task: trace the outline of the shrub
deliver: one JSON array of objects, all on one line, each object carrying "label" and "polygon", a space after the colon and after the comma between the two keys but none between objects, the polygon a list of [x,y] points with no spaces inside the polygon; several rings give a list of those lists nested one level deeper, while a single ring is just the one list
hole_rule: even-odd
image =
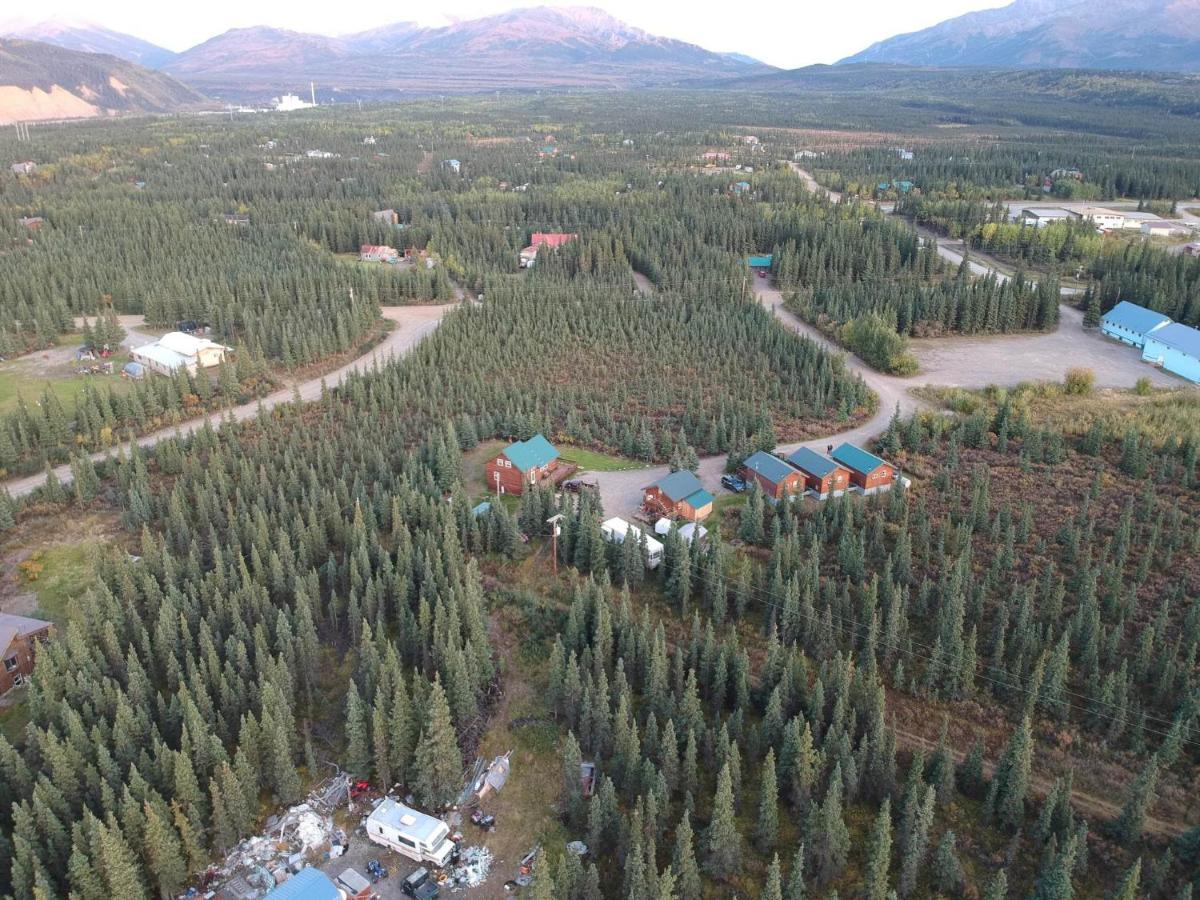
[{"label": "shrub", "polygon": [[908,340],[896,331],[894,326],[879,314],[871,313],[849,321],[842,327],[841,338],[844,345],[874,368],[890,374],[904,376],[915,374],[918,369],[917,359],[908,351]]},{"label": "shrub", "polygon": [[1134,389],[1134,393],[1140,396],[1148,396],[1152,390],[1152,382],[1148,377],[1144,376],[1136,380]]},{"label": "shrub", "polygon": [[1095,374],[1091,369],[1079,367],[1068,370],[1065,381],[1066,394],[1080,396],[1090,394],[1094,386]]}]

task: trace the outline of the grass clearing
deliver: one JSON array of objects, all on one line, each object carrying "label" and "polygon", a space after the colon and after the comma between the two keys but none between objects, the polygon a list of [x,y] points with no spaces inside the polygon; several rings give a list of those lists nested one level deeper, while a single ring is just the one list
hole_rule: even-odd
[{"label": "grass clearing", "polygon": [[568,446],[559,448],[561,460],[577,465],[581,471],[601,472],[624,471],[646,468],[647,464],[639,461],[578,447]]},{"label": "grass clearing", "polygon": [[[122,350],[107,359],[76,363],[73,352],[82,342],[81,334],[68,334],[59,337],[55,347],[26,354],[0,363],[0,415],[16,408],[21,397],[31,406],[37,403],[48,385],[68,412],[74,409],[76,395],[89,383],[122,391],[128,390],[131,383],[120,377],[121,368],[128,362],[128,354]],[[111,361],[114,370],[112,375],[77,375],[78,367]]]},{"label": "grass clearing", "polygon": [[29,558],[43,567],[35,582],[24,579],[37,598],[37,610],[34,617],[50,620],[62,628],[70,618],[77,600],[98,582],[96,571],[97,556],[109,545],[89,540],[80,543],[60,545],[37,551]]}]

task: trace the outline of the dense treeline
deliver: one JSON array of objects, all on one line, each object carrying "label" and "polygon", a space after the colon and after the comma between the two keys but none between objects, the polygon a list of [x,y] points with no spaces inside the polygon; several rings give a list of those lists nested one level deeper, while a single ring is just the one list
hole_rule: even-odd
[{"label": "dense treeline", "polygon": [[1081,301],[1085,307],[1094,299],[1104,312],[1123,299],[1160,311],[1185,324],[1200,323],[1200,260],[1145,241],[1097,234],[1091,223],[1077,219],[1041,227],[1008,221],[1005,206],[978,202],[912,197],[899,202],[896,212],[912,216],[919,222],[988,253],[1045,269],[1067,269],[1093,282]]},{"label": "dense treeline", "polygon": [[[1010,198],[1044,199],[1043,182],[1050,178],[1052,198],[1082,200],[1127,197],[1152,200],[1193,197],[1200,193],[1200,164],[1191,153],[1172,143],[1155,144],[1146,152],[1131,155],[1124,141],[1096,136],[1043,136],[1024,134],[990,141],[917,141],[898,148],[912,152],[912,159],[902,158],[895,145],[874,145],[845,150],[828,149],[821,158],[809,161],[820,181],[832,189],[866,197],[882,196],[901,200],[908,193],[893,186],[894,182],[909,181],[916,191],[942,199],[995,200]],[[1053,176],[1064,169],[1082,172],[1082,178]]]},{"label": "dense treeline", "polygon": [[[1075,447],[1005,405],[992,418],[896,422],[883,443],[928,479],[929,489],[865,503],[847,498],[822,504],[813,514],[791,505],[772,508],[754,494],[742,512],[738,537],[773,549],[767,565],[752,563],[717,538],[698,551],[671,534],[655,581],[670,606],[632,604],[629,592],[645,592],[642,552],[633,542],[597,551],[589,510],[569,510],[559,546],[563,560],[603,579],[577,587],[548,664],[548,700],[569,730],[562,749],[567,823],[616,860],[621,897],[657,897],[665,881],[682,897],[698,896],[710,878],[745,891],[750,871],[768,898],[850,888],[873,897],[939,894],[1005,896],[1012,890],[1048,898],[1102,892],[1104,883],[1141,884],[1145,896],[1172,896],[1198,874],[1193,835],[1179,842],[1176,853],[1147,852],[1139,869],[1142,833],[1160,782],[1181,780],[1195,763],[1198,690],[1194,663],[1200,644],[1195,503],[1197,444],[1151,447],[1135,434],[1090,433]],[[1072,808],[1073,780],[1047,780],[1035,768],[1035,732],[1077,730],[1104,748],[1134,751],[1146,761],[1115,819],[1090,821]],[[896,752],[904,737],[888,713],[887,690],[987,709],[973,714],[985,731],[1008,712],[1009,742],[986,775],[984,743],[978,741],[960,763],[942,735],[934,751]],[[566,858],[555,873],[556,896],[594,898],[593,873]],[[604,775],[591,801],[578,795],[578,759],[597,759]],[[981,829],[1010,834],[1006,871],[997,875]],[[1067,483],[1030,501],[1011,469],[1044,484],[1050,472]],[[1064,508],[1061,498],[1081,489],[1087,495],[1078,509]],[[604,583],[610,578],[627,589],[617,599]]]}]

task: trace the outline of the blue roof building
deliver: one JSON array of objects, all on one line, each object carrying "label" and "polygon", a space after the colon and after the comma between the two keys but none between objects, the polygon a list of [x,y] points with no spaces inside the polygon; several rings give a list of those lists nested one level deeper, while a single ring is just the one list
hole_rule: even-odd
[{"label": "blue roof building", "polygon": [[320,870],[310,867],[302,870],[272,890],[265,896],[264,900],[343,900],[345,895],[337,888],[332,880]]},{"label": "blue roof building", "polygon": [[695,474],[684,469],[669,474],[644,490],[644,505],[656,514],[670,517],[680,516],[692,521],[699,521],[709,515],[715,498],[704,488]]},{"label": "blue roof building", "polygon": [[839,467],[837,463],[806,447],[800,447],[787,458],[791,464],[802,470],[819,478],[823,478],[832,473]]},{"label": "blue roof building", "polygon": [[1200,383],[1200,330],[1176,323],[1172,323],[1147,334],[1143,349],[1143,359],[1160,366],[1164,369],[1191,381]]},{"label": "blue roof building", "polygon": [[1120,301],[1107,313],[1102,317],[1100,325],[1102,333],[1132,346],[1143,347],[1147,335],[1170,324],[1171,320],[1168,316],[1127,301]]},{"label": "blue roof building", "polygon": [[796,474],[796,470],[786,462],[774,455],[760,450],[745,459],[742,465],[748,470],[768,480],[774,484],[782,483],[788,476]]},{"label": "blue roof building", "polygon": [[479,518],[491,511],[492,505],[491,501],[483,501],[472,508],[472,514],[474,518]]},{"label": "blue roof building", "polygon": [[532,469],[543,467],[559,457],[557,449],[540,433],[525,441],[519,441],[512,444],[504,451],[504,455],[522,472],[527,472]]},{"label": "blue roof building", "polygon": [[773,260],[773,254],[756,254],[747,257],[747,265],[752,268],[764,268],[768,269],[772,266]]}]

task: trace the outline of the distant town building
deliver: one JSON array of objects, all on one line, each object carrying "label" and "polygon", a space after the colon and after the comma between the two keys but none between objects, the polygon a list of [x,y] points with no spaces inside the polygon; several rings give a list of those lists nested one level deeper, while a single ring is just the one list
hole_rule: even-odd
[{"label": "distant town building", "polygon": [[1149,220],[1141,223],[1140,229],[1142,234],[1147,236],[1162,237],[1170,237],[1177,234],[1183,234],[1188,232],[1188,228],[1180,223],[1164,220]]},{"label": "distant town building", "polygon": [[395,248],[385,245],[375,245],[365,244],[360,246],[360,261],[369,262],[395,262],[399,257],[399,252]]},{"label": "distant town building", "polygon": [[35,162],[31,161],[25,161],[21,162],[13,163],[10,167],[12,174],[19,176],[32,174],[36,170],[37,166]]},{"label": "distant town building", "polygon": [[224,223],[231,226],[245,227],[250,225],[250,218],[249,214],[227,213],[223,217]]},{"label": "distant town building", "polygon": [[457,159],[445,159],[441,164],[443,169],[447,169],[456,173],[460,173],[461,169],[461,161]]},{"label": "distant town building", "polygon": [[271,102],[276,111],[294,111],[313,108],[315,104],[303,100],[298,96],[294,94],[285,94],[280,97],[276,98]]},{"label": "distant town building", "polygon": [[805,149],[795,150],[792,160],[797,161],[805,159],[813,159],[818,158],[821,154],[815,151]]},{"label": "distant town building", "polygon": [[1200,241],[1192,242],[1185,245],[1182,252],[1186,255],[1193,257],[1200,257]]},{"label": "distant town building", "polygon": [[707,162],[723,162],[731,160],[731,154],[727,152],[711,150],[703,153],[702,155],[702,159]]},{"label": "distant town building", "polygon": [[1107,230],[1112,229],[1122,229],[1126,227],[1127,218],[1124,214],[1107,208],[1090,206],[1081,208],[1076,215],[1081,218],[1091,220],[1099,228]]},{"label": "distant town building", "polygon": [[900,160],[910,161],[914,159],[914,151],[904,148],[894,148],[894,151]]},{"label": "distant town building", "polygon": [[748,256],[746,259],[747,266],[753,269],[769,270],[773,263],[773,254],[757,254]]},{"label": "distant town building", "polygon": [[372,219],[378,222],[388,225],[394,225],[399,223],[399,216],[395,209],[384,209],[376,211],[371,214]]},{"label": "distant town building", "polygon": [[39,216],[33,216],[29,217],[18,217],[18,224],[31,231],[40,229],[44,223],[44,219]]},{"label": "distant town building", "polygon": [[555,249],[577,238],[577,233],[534,233],[531,238],[531,244],[520,251],[519,262],[521,268],[529,268],[534,266],[540,248],[544,246]]},{"label": "distant town building", "polygon": [[732,187],[732,191],[736,194],[740,194],[748,192],[751,187],[750,183],[746,181],[738,181]]},{"label": "distant town building", "polygon": [[1066,209],[1054,207],[1032,207],[1021,210],[1021,218],[1026,222],[1040,228],[1045,227],[1050,224],[1075,219],[1079,216]]}]

